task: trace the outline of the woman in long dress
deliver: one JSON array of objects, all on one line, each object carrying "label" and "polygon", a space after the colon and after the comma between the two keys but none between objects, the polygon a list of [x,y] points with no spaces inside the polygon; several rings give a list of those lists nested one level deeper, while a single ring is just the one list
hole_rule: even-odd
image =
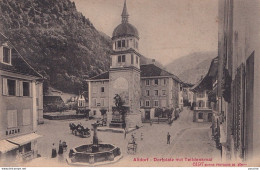
[{"label": "woman in long dress", "polygon": [[59,142],[59,147],[58,154],[63,154],[63,146],[61,142],[61,139]]},{"label": "woman in long dress", "polygon": [[54,143],[53,142],[52,151],[52,158],[54,158],[58,155],[57,154],[56,148]]}]

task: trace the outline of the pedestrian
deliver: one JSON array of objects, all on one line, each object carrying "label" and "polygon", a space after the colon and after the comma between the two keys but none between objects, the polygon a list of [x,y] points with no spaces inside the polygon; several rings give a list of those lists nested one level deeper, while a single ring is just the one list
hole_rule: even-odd
[{"label": "pedestrian", "polygon": [[57,155],[57,153],[55,145],[53,142],[52,149],[52,156],[50,157],[55,158]]},{"label": "pedestrian", "polygon": [[140,139],[143,140],[143,133],[141,133],[141,135]]},{"label": "pedestrian", "polygon": [[170,138],[171,136],[168,131],[167,138],[167,144],[170,144]]},{"label": "pedestrian", "polygon": [[59,142],[59,147],[58,154],[63,154],[63,146],[61,142],[61,139]]},{"label": "pedestrian", "polygon": [[150,122],[150,126],[152,126],[153,121],[151,119]]},{"label": "pedestrian", "polygon": [[124,139],[126,139],[127,132],[125,127],[124,132]]}]

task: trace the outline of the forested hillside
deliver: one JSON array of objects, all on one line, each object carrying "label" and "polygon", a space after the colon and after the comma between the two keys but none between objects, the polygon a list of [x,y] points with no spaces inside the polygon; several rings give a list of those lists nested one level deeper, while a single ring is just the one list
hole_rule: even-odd
[{"label": "forested hillside", "polygon": [[87,18],[77,11],[74,3],[69,0],[0,0],[0,26],[1,30],[10,40],[15,46],[24,58],[43,75],[46,79],[44,86],[45,90],[49,85],[65,92],[71,92],[76,93],[83,88],[83,79],[93,76],[102,72],[109,68],[109,56],[111,49],[111,41],[109,37],[99,32]]}]

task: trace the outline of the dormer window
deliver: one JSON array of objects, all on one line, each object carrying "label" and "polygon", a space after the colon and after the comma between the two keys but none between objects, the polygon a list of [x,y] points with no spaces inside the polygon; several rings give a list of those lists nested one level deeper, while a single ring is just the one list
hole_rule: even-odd
[{"label": "dormer window", "polygon": [[125,45],[125,40],[122,40],[122,47],[125,47],[126,43]]},{"label": "dormer window", "polygon": [[121,48],[121,41],[119,41],[117,42],[118,48]]},{"label": "dormer window", "polygon": [[3,62],[9,64],[11,64],[11,49],[7,48],[8,47],[3,47]]}]

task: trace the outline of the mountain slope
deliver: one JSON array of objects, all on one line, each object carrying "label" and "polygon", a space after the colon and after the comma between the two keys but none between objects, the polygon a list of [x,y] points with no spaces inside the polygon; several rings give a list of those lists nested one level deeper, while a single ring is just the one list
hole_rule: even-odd
[{"label": "mountain slope", "polygon": [[109,56],[111,49],[111,41],[109,37],[97,31],[91,22],[80,13],[76,9],[74,2],[67,0],[0,0],[0,26],[1,30],[10,40],[15,46],[24,58],[44,76],[46,80],[44,85],[45,89],[50,85],[62,91],[76,93],[84,87],[83,83],[83,79],[93,76],[102,72],[109,68]]},{"label": "mountain slope", "polygon": [[215,52],[198,52],[185,56],[184,56],[174,61],[166,66],[167,70],[168,70],[179,77],[182,81],[189,83],[195,84],[199,79],[207,73],[212,59],[217,56],[217,53]]}]

